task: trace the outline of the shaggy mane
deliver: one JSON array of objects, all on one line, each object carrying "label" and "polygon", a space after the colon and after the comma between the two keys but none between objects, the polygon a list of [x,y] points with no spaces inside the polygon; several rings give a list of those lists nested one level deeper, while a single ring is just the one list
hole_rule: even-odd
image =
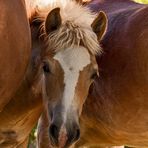
[{"label": "shaggy mane", "polygon": [[42,26],[42,28],[45,34],[45,24],[46,18],[49,12],[53,9],[59,7],[62,20],[62,24],[59,29],[49,34],[47,38],[47,43],[49,46],[49,50],[53,49],[56,52],[63,49],[68,48],[74,48],[74,46],[79,46],[83,45],[84,47],[88,49],[91,54],[96,54],[101,52],[101,48],[99,45],[96,34],[92,31],[91,25],[93,21],[96,17],[96,14],[94,14],[87,8],[78,4],[74,1],[70,0],[64,0],[66,1],[60,0],[54,0],[47,6],[43,8],[38,8],[39,20],[43,22]]}]

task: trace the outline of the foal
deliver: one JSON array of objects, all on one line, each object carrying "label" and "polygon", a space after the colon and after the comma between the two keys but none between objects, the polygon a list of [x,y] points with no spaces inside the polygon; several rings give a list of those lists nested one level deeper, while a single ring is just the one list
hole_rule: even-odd
[{"label": "foal", "polygon": [[45,82],[43,91],[45,108],[44,112],[40,120],[41,122],[38,129],[38,147],[50,147],[50,143],[54,146],[63,147],[68,147],[74,142],[78,140],[80,136],[79,117],[81,113],[83,104],[88,94],[89,88],[93,81],[98,75],[98,67],[96,62],[95,57],[97,53],[102,52],[97,40],[100,40],[105,32],[107,19],[104,13],[100,12],[97,16],[91,13],[88,9],[83,7],[79,5],[74,2],[66,1],[66,3],[62,3],[62,1],[49,6],[44,12],[39,12],[40,17],[44,19],[43,25],[48,36],[47,47],[48,48],[47,52],[52,53],[52,57],[49,61],[48,55],[44,62],[44,68],[46,72],[44,76]]}]

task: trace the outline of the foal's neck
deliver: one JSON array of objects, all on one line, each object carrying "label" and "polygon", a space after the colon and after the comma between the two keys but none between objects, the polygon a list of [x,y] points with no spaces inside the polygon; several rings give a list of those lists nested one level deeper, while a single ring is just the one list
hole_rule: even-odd
[{"label": "foal's neck", "polygon": [[[22,83],[18,91],[22,91],[22,90],[26,93],[30,94],[31,93],[33,95],[31,99],[32,100],[39,96],[41,96],[42,92],[42,79],[41,62],[41,41],[39,41],[38,36],[38,30],[37,32],[36,28],[31,28],[32,38],[32,49],[30,59],[26,73],[26,74]],[[31,98],[25,98],[28,100]]]}]

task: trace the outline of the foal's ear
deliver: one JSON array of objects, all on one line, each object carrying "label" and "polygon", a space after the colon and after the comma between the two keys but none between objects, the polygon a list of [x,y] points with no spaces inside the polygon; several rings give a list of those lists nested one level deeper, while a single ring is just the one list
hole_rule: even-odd
[{"label": "foal's ear", "polygon": [[60,8],[56,8],[54,9],[50,12],[49,13],[46,19],[45,25],[46,33],[48,34],[52,32],[53,31],[54,31],[59,28],[62,22],[61,16],[60,13]]},{"label": "foal's ear", "polygon": [[100,41],[104,34],[106,30],[107,26],[107,19],[106,14],[102,11],[100,11],[97,17],[93,22],[91,25],[91,26],[93,30],[96,34],[98,38],[98,41]]}]

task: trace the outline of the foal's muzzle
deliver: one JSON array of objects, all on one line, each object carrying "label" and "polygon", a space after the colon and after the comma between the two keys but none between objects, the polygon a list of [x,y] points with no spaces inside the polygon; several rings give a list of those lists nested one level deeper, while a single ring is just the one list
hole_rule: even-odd
[{"label": "foal's muzzle", "polygon": [[53,146],[56,146],[61,148],[65,148],[69,147],[69,146],[80,138],[80,129],[78,124],[74,123],[68,124],[63,126],[59,126],[55,123],[53,122],[50,127],[49,130],[50,139]]}]

